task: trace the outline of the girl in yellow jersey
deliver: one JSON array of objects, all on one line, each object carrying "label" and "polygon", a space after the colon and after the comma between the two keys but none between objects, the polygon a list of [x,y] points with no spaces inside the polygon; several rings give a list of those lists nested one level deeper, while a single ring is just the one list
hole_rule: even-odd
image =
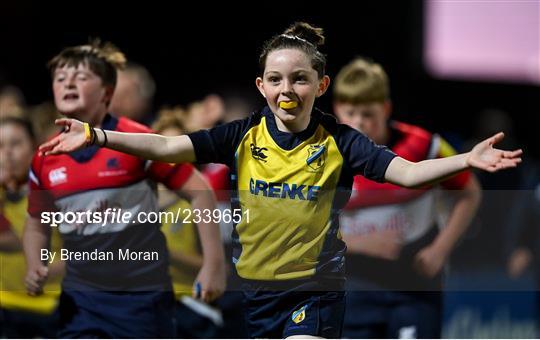
[{"label": "girl in yellow jersey", "polygon": [[314,108],[314,100],[326,92],[331,79],[325,74],[325,56],[317,49],[324,41],[322,30],[305,23],[296,23],[283,33],[274,37],[265,43],[260,59],[261,72],[255,83],[269,105],[245,119],[225,124],[212,129],[174,137],[145,134],[133,134],[94,130],[81,122],[71,119],[58,120],[57,124],[65,126],[67,131],[41,146],[41,152],[48,154],[68,152],[85,146],[94,141],[100,145],[146,158],[172,162],[224,163],[230,166],[233,192],[231,217],[237,221],[233,234],[233,261],[239,275],[244,281],[247,326],[252,337],[278,337],[307,336],[339,338],[341,334],[344,306],[343,280],[345,246],[339,233],[338,213],[349,197],[340,195],[338,189],[351,189],[354,175],[359,174],[376,181],[386,181],[402,186],[413,187],[440,180],[448,175],[473,167],[493,172],[518,165],[521,151],[500,151],[492,146],[504,137],[499,134],[480,143],[470,152],[447,158],[414,163],[398,157],[386,147],[378,146],[364,135]]}]

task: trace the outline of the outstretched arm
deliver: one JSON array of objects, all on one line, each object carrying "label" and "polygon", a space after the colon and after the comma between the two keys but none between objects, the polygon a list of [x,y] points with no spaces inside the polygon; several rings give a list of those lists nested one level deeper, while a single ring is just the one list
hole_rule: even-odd
[{"label": "outstretched arm", "polygon": [[521,161],[519,157],[522,153],[521,149],[513,151],[506,151],[493,148],[493,145],[499,142],[504,138],[504,134],[501,132],[479,143],[469,152],[449,157],[422,161],[417,163],[410,162],[400,157],[395,157],[390,163],[385,174],[385,180],[397,185],[413,188],[440,181],[449,176],[466,169],[472,167],[491,172],[495,172],[503,169],[516,167]]},{"label": "outstretched arm", "polygon": [[[180,136],[168,137],[155,134],[139,133],[126,133],[110,131],[105,131],[106,135],[99,129],[95,129],[96,136],[94,144],[103,145],[106,143],[106,147],[115,150],[143,158],[171,163],[183,163],[195,161],[195,155],[193,145],[189,137],[185,135]],[[88,145],[90,141],[85,132],[84,123],[74,119],[68,119],[64,118],[55,120],[55,124],[64,127],[64,131],[56,137],[40,146],[39,151],[45,155],[54,154],[66,153],[80,149]]]}]

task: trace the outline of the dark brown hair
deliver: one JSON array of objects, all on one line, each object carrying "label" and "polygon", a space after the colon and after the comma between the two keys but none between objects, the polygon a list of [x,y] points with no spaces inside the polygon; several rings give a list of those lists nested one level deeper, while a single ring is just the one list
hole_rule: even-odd
[{"label": "dark brown hair", "polygon": [[65,66],[76,67],[81,64],[86,64],[90,70],[100,77],[104,85],[115,87],[117,80],[117,69],[123,69],[126,63],[126,59],[123,53],[115,46],[109,42],[103,43],[98,39],[93,39],[86,45],[75,46],[66,48],[48,62],[48,67],[53,78],[56,68],[61,68]]},{"label": "dark brown hair", "polygon": [[326,57],[317,49],[324,44],[325,39],[323,35],[323,29],[315,27],[305,22],[297,22],[285,30],[283,34],[277,35],[264,43],[259,59],[260,74],[263,75],[266,65],[266,60],[268,56],[272,51],[291,48],[300,50],[302,51],[311,58],[311,66],[317,71],[319,79],[320,79],[325,75]]}]

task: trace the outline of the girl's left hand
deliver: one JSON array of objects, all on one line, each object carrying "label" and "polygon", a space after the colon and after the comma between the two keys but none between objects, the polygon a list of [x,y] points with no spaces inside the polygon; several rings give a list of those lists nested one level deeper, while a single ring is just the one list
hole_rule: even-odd
[{"label": "girl's left hand", "polygon": [[500,132],[495,135],[477,144],[471,151],[467,159],[467,165],[490,172],[495,172],[503,169],[516,167],[521,161],[522,150],[520,149],[512,151],[507,151],[496,149],[492,146],[501,141],[504,137],[504,133]]}]

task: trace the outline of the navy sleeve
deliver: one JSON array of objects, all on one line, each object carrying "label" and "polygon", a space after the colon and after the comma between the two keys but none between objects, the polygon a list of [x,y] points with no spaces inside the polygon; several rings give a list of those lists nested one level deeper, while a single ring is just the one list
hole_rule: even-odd
[{"label": "navy sleeve", "polygon": [[235,121],[212,128],[208,130],[202,130],[188,134],[193,144],[196,157],[196,162],[200,164],[209,163],[221,163],[231,166],[237,147],[251,122],[254,115],[242,120]]},{"label": "navy sleeve", "polygon": [[393,158],[398,156],[385,146],[375,144],[373,141],[363,134],[345,125],[338,124],[338,145],[346,163],[355,175],[359,174],[371,180],[379,182],[384,182],[384,176],[387,168]]}]

